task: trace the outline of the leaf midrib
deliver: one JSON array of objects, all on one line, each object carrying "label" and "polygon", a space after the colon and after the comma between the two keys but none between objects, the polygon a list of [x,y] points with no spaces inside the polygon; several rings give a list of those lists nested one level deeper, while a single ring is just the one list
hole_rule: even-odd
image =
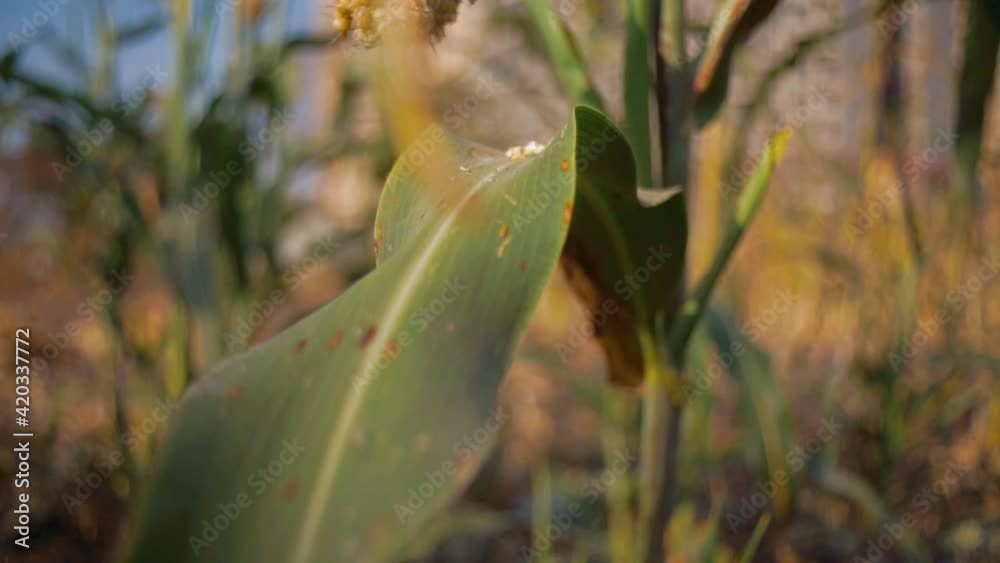
[{"label": "leaf midrib", "polygon": [[[321,520],[345,453],[349,437],[366,394],[367,386],[350,394],[335,423],[334,432],[326,448],[310,497],[290,561],[294,563],[307,563],[310,559]],[[405,313],[405,308],[420,282],[420,275],[446,238],[446,234],[454,224],[461,210],[481,191],[494,181],[501,173],[519,162],[507,161],[475,183],[463,197],[439,223],[436,231],[419,255],[400,278],[401,283],[383,314],[385,321],[380,325],[388,330],[379,330],[374,341],[370,343],[359,365],[365,365],[367,360],[374,360],[392,332],[389,328],[396,325]]]}]

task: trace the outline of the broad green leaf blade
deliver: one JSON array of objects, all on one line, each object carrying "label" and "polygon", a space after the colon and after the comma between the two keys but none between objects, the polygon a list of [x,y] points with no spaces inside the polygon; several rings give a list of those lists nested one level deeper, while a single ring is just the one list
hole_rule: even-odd
[{"label": "broad green leaf blade", "polygon": [[[226,362],[190,390],[175,415],[130,554],[131,562],[251,562],[387,561],[412,541],[435,511],[446,506],[474,474],[509,413],[494,410],[496,392],[535,305],[558,260],[568,232],[577,182],[582,182],[612,150],[578,171],[578,147],[590,147],[594,133],[611,126],[599,112],[579,107],[562,133],[539,155],[515,160],[434,129],[407,151],[392,170],[381,200],[375,238],[381,252],[377,268],[341,296],[266,343]],[[426,175],[414,173],[433,151],[454,151],[458,169]],[[436,178],[448,185],[422,186],[417,178]],[[438,200],[438,193],[459,194]]]},{"label": "broad green leaf blade", "polygon": [[693,84],[695,99],[695,115],[698,125],[704,125],[712,119],[724,103],[728,91],[729,69],[730,61],[737,46],[745,42],[756,27],[770,15],[780,0],[726,0],[713,21],[708,42],[697,66]]},{"label": "broad green leaf blade", "polygon": [[[658,330],[671,324],[679,302],[686,250],[687,230],[685,202],[679,191],[661,194],[666,200],[651,207],[641,202],[635,188],[635,171],[628,145],[619,141],[625,134],[608,123],[600,130],[589,131],[580,137],[593,139],[591,146],[581,146],[578,168],[586,173],[578,177],[576,205],[563,259],[568,279],[591,312],[606,311],[605,320],[595,317],[595,331],[607,353],[611,380],[618,384],[637,385],[642,381],[644,371],[656,355],[652,347]],[[581,124],[581,133],[590,125]]]}]

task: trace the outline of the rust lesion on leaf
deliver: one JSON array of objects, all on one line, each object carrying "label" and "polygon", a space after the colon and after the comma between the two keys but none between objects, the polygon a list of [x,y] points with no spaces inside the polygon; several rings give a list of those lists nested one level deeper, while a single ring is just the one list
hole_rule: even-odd
[{"label": "rust lesion on leaf", "polygon": [[240,398],[243,392],[243,386],[239,384],[231,384],[226,390],[225,394],[225,398],[230,401],[234,401]]},{"label": "rust lesion on leaf", "polygon": [[527,261],[525,260],[521,260],[519,266],[519,270],[523,273],[525,273],[527,269]]},{"label": "rust lesion on leaf", "polygon": [[380,249],[384,239],[383,232],[383,226],[381,222],[380,222],[375,225],[374,240],[374,251],[376,259],[378,258]]},{"label": "rust lesion on leaf", "polygon": [[370,344],[373,339],[377,333],[377,327],[374,325],[369,325],[364,331],[359,342],[359,348],[363,348]]},{"label": "rust lesion on leaf", "polygon": [[574,203],[572,200],[567,202],[564,206],[563,215],[563,223],[569,225],[571,221],[573,213]]},{"label": "rust lesion on leaf", "polygon": [[298,481],[293,479],[284,485],[281,491],[281,496],[286,499],[292,499],[296,497],[298,493],[299,489],[299,485]]},{"label": "rust lesion on leaf", "polygon": [[569,160],[563,159],[560,163],[560,170],[563,172],[568,172],[570,169],[570,164]]},{"label": "rust lesion on leaf", "polygon": [[295,343],[294,351],[297,355],[303,353],[308,346],[308,339],[302,338]]},{"label": "rust lesion on leaf", "polygon": [[506,223],[501,223],[501,225],[499,231],[499,235],[501,238],[506,237],[509,231],[509,229]]},{"label": "rust lesion on leaf", "polygon": [[392,526],[385,518],[379,518],[372,523],[367,532],[367,537],[371,545],[376,546],[384,543],[392,532]]},{"label": "rust lesion on leaf", "polygon": [[327,343],[327,350],[332,351],[338,348],[342,341],[344,336],[343,330],[337,330],[330,338]]}]

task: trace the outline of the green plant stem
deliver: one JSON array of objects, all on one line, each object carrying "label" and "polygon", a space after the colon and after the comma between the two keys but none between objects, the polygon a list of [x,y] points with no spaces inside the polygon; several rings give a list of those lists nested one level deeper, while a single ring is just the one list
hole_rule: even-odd
[{"label": "green plant stem", "polygon": [[[640,502],[640,538],[642,561],[649,563],[660,563],[667,558],[667,547],[664,541],[664,533],[671,516],[677,476],[677,466],[683,405],[680,399],[680,364],[670,364],[668,354],[663,353],[657,343],[662,341],[658,334],[647,334],[642,337],[647,342],[644,346],[646,391],[643,401],[643,416],[641,433]],[[683,132],[690,81],[685,71],[683,46],[685,20],[683,0],[653,0],[653,8],[649,11],[650,45],[652,54],[659,147],[660,185],[685,187],[687,181],[688,135]],[[665,54],[659,43],[664,4],[666,8],[667,45]],[[626,85],[636,79],[626,70]]]},{"label": "green plant stem", "polygon": [[[653,352],[653,356],[644,363],[648,366],[645,376],[647,388],[643,398],[643,412],[641,436],[640,497],[640,540],[643,562],[658,563],[664,561],[667,552],[664,540],[664,531],[670,519],[677,473],[677,453],[679,445],[682,405],[680,401],[678,372],[666,366],[663,353]],[[648,336],[647,341],[653,342]]]},{"label": "green plant stem", "polygon": [[771,521],[771,517],[769,513],[765,513],[759,520],[755,527],[751,537],[740,556],[740,563],[751,563],[759,547],[760,543],[768,528]]},{"label": "green plant stem", "polygon": [[[634,540],[629,497],[630,493],[628,482],[623,479],[616,479],[609,487],[607,493],[608,527],[610,560],[614,563],[630,563],[635,560],[633,539]],[[612,390],[607,390],[604,395],[602,410],[603,421],[602,448],[605,466],[610,467],[619,454],[627,450],[628,446],[624,431],[629,412],[629,405],[624,397]]]},{"label": "green plant stem", "polygon": [[690,297],[686,299],[667,339],[667,350],[665,354],[660,351],[651,335],[644,335],[644,353],[647,367],[646,382],[649,387],[644,398],[644,414],[642,436],[642,466],[640,473],[643,495],[640,500],[642,559],[645,563],[659,563],[667,559],[668,551],[663,541],[663,532],[670,520],[677,474],[676,470],[683,406],[680,396],[680,375],[683,371],[686,349],[694,329],[705,310],[710,296],[751,219],[762,201],[772,172],[783,152],[791,133],[787,129],[775,135],[741,195],[736,212],[721,246],[714,257],[710,269]]},{"label": "green plant stem", "polygon": [[968,3],[968,11],[962,68],[960,73],[957,97],[957,113],[955,131],[957,138],[955,149],[955,182],[951,193],[949,211],[953,230],[951,249],[955,258],[949,284],[956,283],[967,253],[980,251],[977,210],[981,197],[981,189],[977,177],[977,165],[981,154],[989,101],[991,97],[1000,39],[1000,9],[986,0],[973,0]]},{"label": "green plant stem", "polygon": [[665,84],[660,80],[657,87],[658,110],[660,115],[660,124],[662,182],[664,186],[687,186],[691,116],[690,107],[691,77],[686,65],[684,46],[685,17],[683,0],[664,0],[665,6],[664,22],[666,31],[665,45],[661,46],[657,40],[656,58],[660,76],[665,76]]},{"label": "green plant stem", "polygon": [[541,545],[541,540],[547,537],[548,529],[552,522],[552,477],[548,459],[544,457],[534,471],[533,484],[533,532],[534,543],[533,548],[539,556],[538,563],[555,563],[554,552],[551,540],[548,545],[547,549]]},{"label": "green plant stem", "polygon": [[739,198],[735,215],[730,221],[728,229],[720,247],[716,252],[709,269],[692,294],[686,299],[681,308],[680,315],[672,328],[668,341],[670,360],[674,366],[683,366],[684,353],[691,336],[707,305],[709,299],[731,256],[762,201],[773,170],[781,156],[791,134],[790,130],[784,130],[773,137],[765,150],[764,157],[749,179]]},{"label": "green plant stem", "polygon": [[606,113],[602,100],[586,70],[586,66],[572,37],[565,25],[558,15],[545,0],[527,0],[529,11],[547,49],[561,83],[574,102],[592,107]]}]

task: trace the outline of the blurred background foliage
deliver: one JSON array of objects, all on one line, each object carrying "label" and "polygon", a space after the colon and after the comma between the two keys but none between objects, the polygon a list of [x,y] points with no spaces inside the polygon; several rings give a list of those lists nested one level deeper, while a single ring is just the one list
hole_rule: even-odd
[{"label": "blurred background foliage", "polygon": [[[760,540],[754,561],[853,561],[907,512],[917,520],[881,561],[1000,561],[1000,400],[997,391],[1000,288],[989,267],[1000,248],[997,186],[1000,133],[993,87],[999,21],[992,2],[891,2],[786,0],[734,55],[727,102],[695,139],[690,176],[690,270],[699,279],[719,241],[730,205],[771,131],[789,125],[796,134],[761,212],[729,270],[691,353],[689,381],[706,385],[691,392],[681,440],[679,506],[668,530],[672,561],[736,561],[745,545]],[[33,549],[9,554],[21,561],[107,561],[127,530],[130,507],[167,422],[160,415],[206,367],[283,329],[373,268],[372,222],[380,185],[399,152],[370,85],[371,53],[333,32],[333,0],[76,1],[4,4],[0,24],[8,46],[0,61],[0,320],[5,348],[12,349],[14,328],[31,327],[34,354]],[[519,561],[549,517],[578,502],[584,510],[538,560],[606,561],[627,523],[615,518],[638,494],[631,477],[605,474],[616,453],[635,449],[637,397],[604,388],[605,363],[595,341],[578,337],[588,318],[562,278],[554,278],[500,399],[514,414],[490,463],[463,500],[414,548],[413,561]],[[497,148],[550,139],[570,111],[525,2],[482,0],[467,7],[433,51],[430,111],[450,129]],[[611,113],[621,116],[622,6],[614,1],[560,0],[543,9],[566,22]],[[689,2],[685,51],[693,61],[706,43],[714,3]],[[915,498],[957,464],[964,471],[924,508]],[[3,489],[5,549],[12,549],[11,490]],[[0,452],[0,471],[6,484],[15,471],[15,458]],[[0,391],[4,405],[14,402],[9,385]],[[561,362],[559,344],[574,350]]]}]

